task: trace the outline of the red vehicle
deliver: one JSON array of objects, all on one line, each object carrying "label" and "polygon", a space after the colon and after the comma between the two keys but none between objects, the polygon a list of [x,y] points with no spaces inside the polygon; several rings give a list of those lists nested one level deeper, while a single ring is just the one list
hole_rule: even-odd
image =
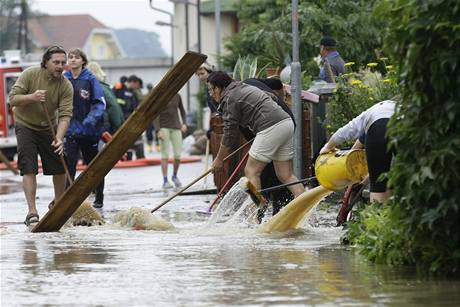
[{"label": "red vehicle", "polygon": [[37,63],[23,63],[19,56],[19,51],[13,50],[5,51],[5,56],[0,58],[0,149],[9,160],[13,160],[17,150],[17,143],[14,131],[14,118],[13,111],[9,103],[9,97],[8,97],[12,87],[23,70],[28,67]]}]

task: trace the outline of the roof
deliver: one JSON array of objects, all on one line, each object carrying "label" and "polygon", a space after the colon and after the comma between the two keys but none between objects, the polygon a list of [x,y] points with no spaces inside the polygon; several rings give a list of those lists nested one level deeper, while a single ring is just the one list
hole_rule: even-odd
[{"label": "roof", "polygon": [[[236,6],[238,2],[238,0],[221,0],[220,3],[221,3],[220,8],[221,13],[236,13]],[[215,10],[215,1],[213,0],[209,0],[207,1],[202,1],[200,6],[200,10],[201,14],[214,14]]]},{"label": "roof", "polygon": [[36,45],[40,47],[47,47],[51,45],[57,44],[67,49],[74,47],[80,47],[84,46],[91,32],[95,29],[102,29],[109,30],[109,28],[88,14],[84,14],[80,15],[64,15],[42,16],[33,17],[29,19],[28,24],[29,32]]}]

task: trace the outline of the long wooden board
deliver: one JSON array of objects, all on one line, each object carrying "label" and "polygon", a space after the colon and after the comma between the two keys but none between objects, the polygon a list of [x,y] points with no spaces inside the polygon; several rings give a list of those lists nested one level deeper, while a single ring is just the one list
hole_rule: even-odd
[{"label": "long wooden board", "polygon": [[127,150],[142,133],[159,113],[166,107],[168,103],[190,78],[193,74],[206,59],[205,55],[188,51],[167,73],[158,84],[131,115],[113,137],[113,138],[93,160],[87,168],[55,203],[55,205],[40,221],[32,230],[32,232],[49,232],[58,231],[72,215],[102,179],[112,168]]}]

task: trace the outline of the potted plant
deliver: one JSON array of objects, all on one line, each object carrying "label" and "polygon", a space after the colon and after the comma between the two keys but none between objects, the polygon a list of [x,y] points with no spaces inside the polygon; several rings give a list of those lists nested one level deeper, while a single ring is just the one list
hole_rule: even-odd
[{"label": "potted plant", "polygon": [[233,79],[241,81],[249,78],[253,78],[258,76],[257,71],[258,62],[258,58],[256,57],[247,56],[243,57],[239,56],[233,70]]},{"label": "potted plant", "polygon": [[268,77],[275,75],[279,76],[282,70],[290,60],[289,53],[287,52],[285,44],[282,44],[284,33],[277,31],[271,31],[270,34],[271,39],[269,40],[270,48],[275,51],[268,55],[264,56],[262,60],[267,63],[267,68],[266,66],[265,71]]}]

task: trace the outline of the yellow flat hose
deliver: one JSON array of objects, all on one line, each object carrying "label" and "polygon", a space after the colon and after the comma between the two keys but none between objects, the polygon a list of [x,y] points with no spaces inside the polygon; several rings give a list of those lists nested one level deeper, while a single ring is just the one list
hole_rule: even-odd
[{"label": "yellow flat hose", "polygon": [[333,192],[321,186],[318,186],[301,194],[301,195],[293,200],[268,221],[260,226],[257,232],[260,233],[264,233],[283,232],[301,227],[308,213],[319,203],[321,199]]}]

